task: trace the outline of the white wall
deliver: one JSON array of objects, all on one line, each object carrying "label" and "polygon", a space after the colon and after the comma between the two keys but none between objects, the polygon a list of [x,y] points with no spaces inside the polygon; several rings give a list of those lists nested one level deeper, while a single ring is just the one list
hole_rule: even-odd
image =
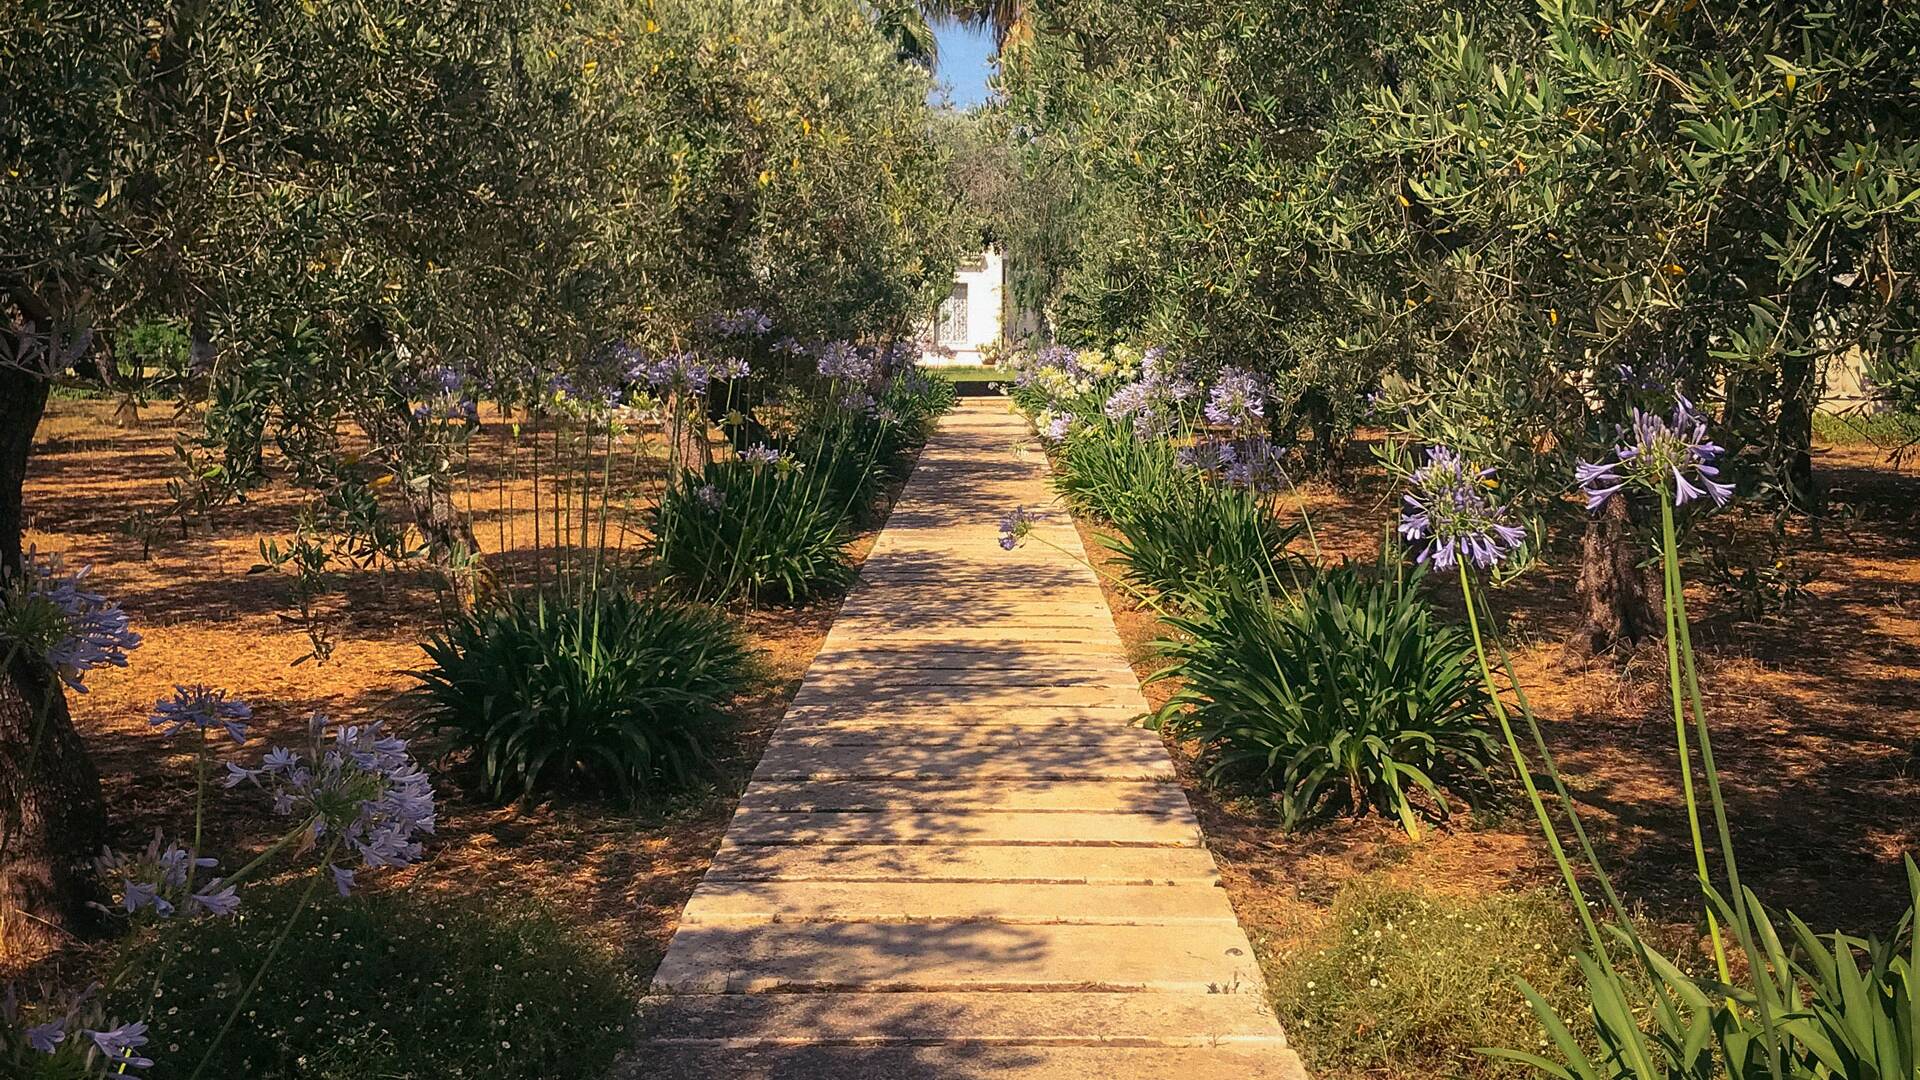
[{"label": "white wall", "polygon": [[937,318],[924,324],[926,335],[950,353],[929,352],[923,355],[922,362],[928,366],[955,365],[977,365],[983,362],[982,350],[1000,342],[1004,287],[1004,260],[999,252],[987,248],[972,264],[964,264],[955,274],[955,284],[967,286],[968,309],[965,330],[955,341],[938,338],[940,327]]}]

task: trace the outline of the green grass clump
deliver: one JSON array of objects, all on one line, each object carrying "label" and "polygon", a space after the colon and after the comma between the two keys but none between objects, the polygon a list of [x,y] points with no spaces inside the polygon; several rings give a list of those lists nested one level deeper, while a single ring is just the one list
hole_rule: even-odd
[{"label": "green grass clump", "polygon": [[1224,590],[1253,586],[1279,592],[1306,576],[1299,560],[1287,550],[1302,529],[1296,524],[1283,524],[1273,515],[1265,496],[1246,489],[1215,484],[1196,477],[1171,486],[1159,500],[1123,503],[1112,520],[1118,535],[1101,541],[1114,552],[1125,576],[1139,587],[1167,599],[1176,607],[1190,609],[1203,606]]},{"label": "green grass clump", "polygon": [[1174,446],[1163,440],[1145,440],[1134,437],[1130,427],[1101,417],[1090,422],[1059,448],[1053,480],[1056,489],[1073,511],[1103,522],[1117,523],[1127,518],[1138,507],[1165,505],[1177,491],[1197,482],[1192,471],[1179,464]]},{"label": "green grass clump", "polygon": [[[254,1080],[599,1080],[626,1042],[633,998],[629,980],[614,957],[546,914],[492,897],[482,901],[408,892],[364,895],[342,901],[329,892],[306,906],[266,975],[200,1076]],[[149,1080],[188,1080],[307,888],[299,882],[251,891],[237,917],[182,922],[112,959],[109,971],[132,965],[109,1004],[110,1015],[146,1017],[151,1029],[143,1053],[155,1061]]]},{"label": "green grass clump", "polygon": [[1543,1035],[1514,980],[1522,976],[1567,1016],[1579,1015],[1575,1004],[1584,1000],[1574,954],[1580,944],[1577,927],[1558,898],[1543,892],[1503,893],[1471,899],[1366,879],[1346,887],[1336,899],[1329,924],[1301,946],[1279,958],[1269,974],[1281,1020],[1315,1076],[1325,1080],[1437,1079],[1482,1080],[1531,1075],[1524,1067],[1476,1054],[1475,1047],[1541,1048]]},{"label": "green grass clump", "polygon": [[1870,445],[1893,448],[1920,442],[1920,415],[1896,411],[1884,411],[1873,413],[1853,412],[1841,413],[1815,412],[1813,419],[1813,429],[1817,441],[1835,446]]},{"label": "green grass clump", "polygon": [[941,378],[953,383],[994,382],[1012,382],[1016,376],[1014,372],[1007,368],[972,365],[960,365],[944,366],[928,369]]}]

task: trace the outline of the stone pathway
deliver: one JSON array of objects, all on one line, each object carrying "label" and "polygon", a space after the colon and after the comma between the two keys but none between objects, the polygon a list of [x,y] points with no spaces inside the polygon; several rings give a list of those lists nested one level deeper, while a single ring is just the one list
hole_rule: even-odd
[{"label": "stone pathway", "polygon": [[1111,1080],[1299,1080],[1305,1076],[1265,1004],[1262,978],[1158,737],[1129,724],[1146,708],[1093,572],[1041,539],[1079,554],[1080,542],[1064,511],[1052,510],[1015,553],[999,549],[995,526],[1006,508],[1051,503],[1044,459],[1001,398],[967,400],[936,432],[756,773],[655,977],[629,1075],[651,1079],[943,1080],[1107,1077]]}]

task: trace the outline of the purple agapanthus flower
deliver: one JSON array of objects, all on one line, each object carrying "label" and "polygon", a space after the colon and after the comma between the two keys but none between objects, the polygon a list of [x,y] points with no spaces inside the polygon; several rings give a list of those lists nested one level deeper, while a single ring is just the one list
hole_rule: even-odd
[{"label": "purple agapanthus flower", "polygon": [[1263,435],[1251,435],[1238,438],[1201,438],[1176,450],[1176,459],[1181,465],[1200,471],[1229,485],[1259,491],[1276,491],[1285,485],[1284,452]]},{"label": "purple agapanthus flower", "polygon": [[191,894],[188,899],[188,909],[217,917],[231,916],[238,908],[240,903],[235,886],[225,886],[222,880],[216,878],[205,887]]},{"label": "purple agapanthus flower", "polygon": [[185,727],[193,727],[203,732],[217,725],[237,743],[245,744],[247,737],[247,722],[253,718],[250,706],[242,700],[228,697],[226,691],[197,684],[192,686],[176,685],[173,698],[156,701],[154,713],[149,718],[150,726],[167,727],[163,734],[171,736]]},{"label": "purple agapanthus flower", "polygon": [[107,1030],[89,1030],[84,1032],[92,1041],[103,1057],[110,1073],[124,1073],[131,1068],[151,1068],[155,1062],[135,1052],[149,1041],[146,1036],[147,1024],[137,1022],[118,1026]]},{"label": "purple agapanthus flower", "polygon": [[423,384],[427,390],[443,394],[451,394],[459,390],[465,383],[465,375],[458,369],[450,366],[442,365],[427,370],[423,378]]},{"label": "purple agapanthus flower", "polygon": [[1012,551],[1031,530],[1035,519],[1022,505],[1003,516],[999,528],[999,544],[1004,550]]},{"label": "purple agapanthus flower", "polygon": [[355,870],[348,868],[344,868],[329,864],[326,868],[330,874],[332,880],[339,895],[344,898],[350,896],[355,886]]},{"label": "purple agapanthus flower", "polygon": [[1204,412],[1210,423],[1228,427],[1241,434],[1252,434],[1261,430],[1265,425],[1264,413],[1266,394],[1264,381],[1257,375],[1241,369],[1229,368],[1222,373],[1210,391]]},{"label": "purple agapanthus flower", "polygon": [[1156,347],[1147,350],[1142,359],[1139,379],[1113,392],[1104,405],[1104,413],[1113,421],[1130,421],[1136,434],[1142,438],[1157,438],[1169,434],[1180,420],[1183,404],[1197,393],[1195,385],[1178,373],[1161,348]]},{"label": "purple agapanthus flower", "polygon": [[1135,381],[1119,388],[1110,395],[1104,405],[1104,412],[1109,418],[1117,421],[1136,416],[1151,407],[1152,389],[1146,381]]},{"label": "purple agapanthus flower", "polygon": [[217,859],[195,856],[179,843],[166,843],[158,830],[144,851],[126,855],[109,849],[94,862],[102,878],[114,882],[120,895],[120,908],[129,915],[148,909],[163,919],[175,915],[182,905],[190,912],[222,916],[232,914],[240,904],[235,890],[217,878],[195,883],[192,879],[200,871],[217,867]]},{"label": "purple agapanthus flower", "polygon": [[1065,441],[1079,423],[1079,418],[1071,413],[1061,413],[1054,416],[1047,425],[1044,434],[1048,440],[1056,443]]},{"label": "purple agapanthus flower", "polygon": [[1442,446],[1428,449],[1427,463],[1412,473],[1398,532],[1408,540],[1425,542],[1418,560],[1444,570],[1452,568],[1463,558],[1482,568],[1491,567],[1516,552],[1526,539],[1525,530],[1508,522],[1506,508],[1491,499],[1489,492],[1495,469],[1474,469],[1461,454]]},{"label": "purple agapanthus flower", "polygon": [[761,336],[770,332],[773,326],[772,319],[757,309],[749,307],[717,315],[714,320],[716,327],[721,333],[736,336]]},{"label": "purple agapanthus flower", "polygon": [[777,464],[782,458],[782,452],[775,448],[762,444],[755,444],[740,452],[740,459],[744,462],[756,465],[768,465]]},{"label": "purple agapanthus flower", "polygon": [[1598,464],[1582,462],[1576,466],[1576,481],[1584,488],[1588,509],[1597,509],[1631,482],[1666,497],[1671,481],[1671,498],[1675,507],[1705,496],[1718,505],[1725,505],[1735,492],[1733,486],[1719,481],[1719,469],[1714,463],[1725,451],[1709,439],[1706,420],[1684,396],[1679,398],[1669,418],[1634,408],[1631,426],[1632,442],[1615,448],[1615,460]]},{"label": "purple agapanthus flower", "polygon": [[643,384],[657,391],[680,392],[697,396],[706,394],[712,380],[735,377],[734,372],[744,373],[744,362],[727,359],[713,365],[690,351],[656,356],[630,346],[624,346],[617,350],[623,378],[630,383]]},{"label": "purple agapanthus flower", "polygon": [[304,752],[276,747],[255,770],[230,764],[226,787],[250,781],[272,794],[275,813],[311,820],[312,838],[333,837],[359,856],[364,867],[402,867],[418,861],[425,851],[417,836],[435,832],[434,794],[429,780],[410,755],[406,740],[384,735],[379,724],[338,726],[329,730],[325,716],[316,714],[309,728],[309,744]]},{"label": "purple agapanthus flower", "polygon": [[1226,441],[1217,439],[1198,439],[1193,442],[1178,448],[1175,453],[1177,462],[1183,466],[1208,474],[1222,473],[1228,464],[1222,452]]},{"label": "purple agapanthus flower", "polygon": [[436,420],[456,420],[474,424],[479,423],[478,403],[470,399],[455,399],[447,398],[417,405],[413,411],[414,418],[424,424]]},{"label": "purple agapanthus flower", "polygon": [[1258,491],[1277,491],[1287,483],[1283,467],[1284,452],[1263,435],[1250,435],[1241,438],[1225,441],[1219,452],[1224,464],[1222,474],[1226,484]]},{"label": "purple agapanthus flower", "polygon": [[50,1055],[56,1053],[68,1036],[67,1021],[63,1018],[28,1027],[25,1033],[28,1045],[37,1052]]},{"label": "purple agapanthus flower", "polygon": [[101,666],[127,666],[127,653],[138,647],[142,638],[130,630],[128,617],[119,606],[85,587],[91,566],[69,573],[58,555],[43,557],[31,549],[23,556],[21,573],[0,590],[0,638],[40,654],[66,685],[83,694],[86,673]]},{"label": "purple agapanthus flower", "polygon": [[713,484],[703,484],[695,489],[694,496],[703,505],[712,510],[718,510],[724,507],[726,501],[724,493]]},{"label": "purple agapanthus flower", "polygon": [[864,383],[874,378],[878,372],[881,358],[876,354],[849,341],[836,341],[823,344],[818,348],[816,370],[821,377]]},{"label": "purple agapanthus flower", "polygon": [[1167,348],[1161,344],[1145,348],[1141,356],[1140,369],[1142,377],[1160,379],[1172,377],[1173,373],[1166,360]]}]

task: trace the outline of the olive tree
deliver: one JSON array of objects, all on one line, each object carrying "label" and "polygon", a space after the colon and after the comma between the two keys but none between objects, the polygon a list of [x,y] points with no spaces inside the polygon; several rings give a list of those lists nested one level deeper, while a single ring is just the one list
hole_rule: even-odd
[{"label": "olive tree", "polygon": [[1302,444],[1317,466],[1332,468],[1376,369],[1337,349],[1345,312],[1322,295],[1325,251],[1303,228],[1303,173],[1314,160],[1330,127],[1359,106],[1361,92],[1405,79],[1415,33],[1437,25],[1439,8],[1395,0],[1318,4],[1290,0],[1220,3],[1180,0],[1047,0],[1028,5],[1021,24],[1030,31],[1011,40],[1003,57],[1011,137],[1021,149],[1029,187],[1055,193],[1053,203],[1017,218],[1011,249],[1016,292],[1041,306],[1051,331],[1064,341],[1102,345],[1129,338],[1166,345],[1202,369],[1231,365],[1260,369],[1276,393],[1275,436],[1312,436]]},{"label": "olive tree", "polygon": [[1792,508],[1813,504],[1808,440],[1825,366],[1856,349],[1896,377],[1917,328],[1910,276],[1916,233],[1916,14],[1902,5],[1870,2],[1614,4],[1580,0],[1470,6],[1051,0],[1027,11],[1034,34],[1006,56],[1016,137],[1026,135],[1035,169],[1068,169],[1076,232],[1048,269],[1054,329],[1070,340],[1144,336],[1200,361],[1263,368],[1281,396],[1277,435],[1311,431],[1310,454],[1326,464],[1384,382],[1390,419],[1412,437],[1466,442],[1505,475],[1545,526],[1582,529],[1583,650],[1634,638],[1652,626],[1623,502],[1588,520],[1565,498],[1573,461],[1608,444],[1633,407],[1659,407],[1677,393],[1718,400],[1741,482]]},{"label": "olive tree", "polygon": [[[156,9],[123,1],[27,0],[0,23],[0,63],[9,74],[0,130],[0,570],[11,583],[21,580],[24,476],[51,382],[70,375],[112,379],[116,331],[158,317],[187,328],[208,444],[223,454],[231,485],[268,482],[275,459],[301,482],[339,473],[341,440],[354,431],[374,448],[366,460],[395,480],[430,551],[443,558],[478,546],[451,498],[451,454],[414,412],[429,371],[452,367],[506,397],[624,342],[675,348],[717,309],[754,302],[774,305],[797,332],[895,333],[928,304],[956,249],[942,155],[928,119],[925,70],[898,60],[857,0],[824,4],[495,0],[319,0],[283,6],[188,0]],[[97,783],[57,682],[39,656],[11,647],[0,687],[1,905],[55,931],[84,922],[85,859],[99,849],[106,821]]]},{"label": "olive tree", "polygon": [[[1384,356],[1423,390],[1409,431],[1427,437],[1472,437],[1539,511],[1558,513],[1574,460],[1598,457],[1636,407],[1663,410],[1678,396],[1721,399],[1721,423],[1741,483],[1788,507],[1812,507],[1811,419],[1828,365],[1851,351],[1906,353],[1916,330],[1914,294],[1902,284],[1913,263],[1920,197],[1920,147],[1912,119],[1920,64],[1920,20],[1900,5],[1840,2],[1616,7],[1584,0],[1546,0],[1518,37],[1461,20],[1418,40],[1421,61],[1401,86],[1379,88],[1334,128],[1298,187],[1304,231],[1335,252],[1323,281],[1340,274],[1337,296],[1351,328],[1342,348]],[[1622,502],[1586,520],[1581,582],[1585,624],[1575,644],[1591,649],[1653,630]]]},{"label": "olive tree", "polygon": [[[208,421],[240,478],[255,478],[269,429],[319,436],[296,445],[316,462],[331,451],[336,419],[353,419],[390,452],[424,532],[447,543],[460,529],[433,475],[405,475],[418,464],[405,445],[409,365],[492,337],[501,296],[555,279],[529,237],[558,240],[549,201],[565,190],[565,173],[534,168],[525,147],[551,144],[585,121],[567,100],[577,78],[533,50],[567,32],[530,3],[248,5],[195,0],[155,10],[130,4],[32,0],[0,26],[0,59],[10,74],[1,138],[4,318],[0,318],[0,571],[21,586],[21,484],[50,383],[69,369],[110,377],[112,330],[157,315],[186,324],[212,393]],[[99,847],[105,822],[96,779],[68,719],[62,689],[38,657],[13,647],[0,689],[0,759],[5,767],[6,848],[0,851],[0,903],[42,928],[79,923],[86,894],[78,866]]]}]

